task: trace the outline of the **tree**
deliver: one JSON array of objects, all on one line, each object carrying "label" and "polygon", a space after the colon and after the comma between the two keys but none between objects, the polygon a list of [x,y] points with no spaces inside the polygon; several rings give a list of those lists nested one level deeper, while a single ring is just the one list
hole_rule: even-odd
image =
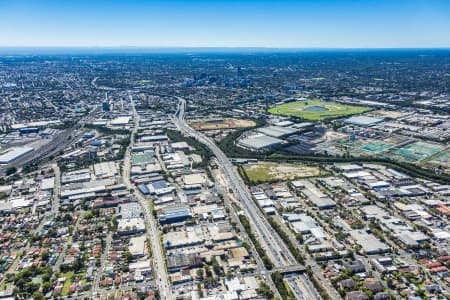
[{"label": "tree", "polygon": [[42,289],[44,293],[46,293],[52,289],[53,287],[52,283],[47,281],[42,284]]},{"label": "tree", "polygon": [[232,271],[230,270],[229,269],[226,273],[226,277],[229,281],[232,277],[233,278],[234,275]]},{"label": "tree", "polygon": [[278,271],[272,273],[272,279],[282,298],[283,299],[289,299],[290,297],[290,292],[286,287],[284,283],[282,274]]},{"label": "tree", "polygon": [[41,258],[43,261],[47,261],[49,259],[50,255],[50,254],[47,250],[45,253],[44,251],[41,255]]},{"label": "tree", "polygon": [[129,251],[125,251],[123,255],[124,255],[124,260],[128,263],[129,263],[133,260],[133,256]]},{"label": "tree", "polygon": [[211,271],[209,266],[207,265],[205,265],[204,270],[205,268],[205,273],[207,277],[212,277],[213,275]]},{"label": "tree", "polygon": [[215,256],[214,255],[211,259],[214,272],[217,276],[222,276],[223,271],[218,262]]},{"label": "tree", "polygon": [[198,296],[201,298],[203,298],[204,295],[202,287],[200,283],[197,285],[198,292]]},{"label": "tree", "polygon": [[204,273],[203,269],[199,268],[198,270],[197,268],[196,275],[201,281],[203,279]]},{"label": "tree", "polygon": [[259,295],[267,299],[272,299],[274,296],[274,294],[268,285],[263,282],[261,282],[259,287],[257,290],[258,295]]}]

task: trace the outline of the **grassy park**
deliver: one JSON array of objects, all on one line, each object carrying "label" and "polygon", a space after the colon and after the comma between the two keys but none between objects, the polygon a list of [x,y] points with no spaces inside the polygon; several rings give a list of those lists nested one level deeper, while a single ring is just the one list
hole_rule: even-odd
[{"label": "grassy park", "polygon": [[307,100],[303,101],[299,101],[282,104],[269,109],[268,112],[272,114],[297,117],[309,121],[322,121],[328,119],[363,113],[370,110],[370,108],[361,106],[347,105],[334,102],[329,102],[318,100]]}]

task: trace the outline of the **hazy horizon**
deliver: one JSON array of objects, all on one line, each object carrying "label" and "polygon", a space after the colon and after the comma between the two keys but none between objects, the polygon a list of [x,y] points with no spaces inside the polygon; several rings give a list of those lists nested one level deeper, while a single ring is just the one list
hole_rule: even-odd
[{"label": "hazy horizon", "polygon": [[112,54],[123,55],[132,54],[140,55],[151,54],[254,54],[260,53],[263,54],[278,54],[325,53],[396,53],[403,52],[407,53],[416,52],[419,54],[428,53],[450,52],[450,47],[434,48],[286,48],[264,47],[181,47],[160,47],[156,46],[148,47],[128,46],[106,47],[76,46],[71,47],[53,46],[38,47],[34,46],[22,46],[18,47],[12,46],[0,46],[0,55],[6,56],[9,55],[55,55],[76,54],[91,55]]}]

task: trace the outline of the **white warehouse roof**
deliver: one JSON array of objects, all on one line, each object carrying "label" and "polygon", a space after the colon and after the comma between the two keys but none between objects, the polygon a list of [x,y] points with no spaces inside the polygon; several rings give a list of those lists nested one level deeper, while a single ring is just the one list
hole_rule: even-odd
[{"label": "white warehouse roof", "polygon": [[0,164],[7,164],[14,161],[19,158],[33,151],[34,149],[30,147],[16,147],[18,148],[13,148],[9,151],[1,155],[0,156]]}]

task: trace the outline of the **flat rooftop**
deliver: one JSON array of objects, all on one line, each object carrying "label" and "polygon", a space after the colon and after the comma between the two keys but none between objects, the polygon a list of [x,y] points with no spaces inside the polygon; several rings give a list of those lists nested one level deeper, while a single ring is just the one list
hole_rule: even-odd
[{"label": "flat rooftop", "polygon": [[13,148],[7,152],[3,154],[0,155],[0,164],[6,164],[11,162],[23,156],[24,155],[29,153],[33,151],[34,149],[30,147],[16,147],[18,148]]},{"label": "flat rooftop", "polygon": [[389,251],[390,249],[387,245],[379,240],[373,235],[368,233],[363,230],[354,230],[350,231],[350,233],[351,237],[355,240],[355,242],[361,246],[364,252],[368,254],[375,253],[380,253]]},{"label": "flat rooftop", "polygon": [[345,120],[345,123],[361,126],[371,126],[379,123],[383,121],[383,118],[377,118],[365,116],[354,116]]},{"label": "flat rooftop", "polygon": [[273,146],[281,144],[283,140],[265,135],[261,134],[260,134],[241,139],[238,143],[242,146],[248,148],[255,149],[259,150],[260,149],[268,148]]},{"label": "flat rooftop", "polygon": [[293,134],[297,132],[297,130],[292,128],[279,126],[269,126],[267,127],[261,128],[256,131],[258,131],[268,136],[275,137],[273,138],[278,138]]}]

